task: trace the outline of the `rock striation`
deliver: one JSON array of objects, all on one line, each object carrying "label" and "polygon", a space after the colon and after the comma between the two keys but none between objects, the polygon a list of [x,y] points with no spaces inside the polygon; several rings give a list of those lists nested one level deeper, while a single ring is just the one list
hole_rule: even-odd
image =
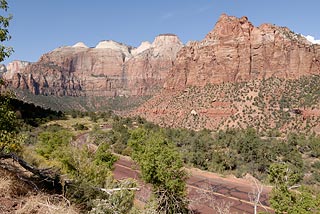
[{"label": "rock striation", "polygon": [[313,44],[307,40],[303,35],[296,34],[285,27],[280,27],[270,24],[263,24],[258,27],[253,26],[246,16],[239,18],[223,14],[219,19],[214,28],[201,42],[190,42],[179,52],[174,66],[168,75],[168,79],[163,88],[173,90],[182,89],[189,86],[203,86],[207,84],[218,84],[226,82],[241,82],[259,79],[268,78],[274,76],[282,78],[293,79],[306,75],[313,74],[320,74],[320,45]]},{"label": "rock striation", "polygon": [[18,61],[14,61],[7,66],[7,72],[4,73],[4,78],[15,88],[28,90],[34,94],[65,96],[104,96],[111,97],[115,96],[146,95],[151,95],[157,92],[162,86],[167,73],[171,69],[177,53],[183,46],[178,37],[170,34],[157,36],[152,44],[148,42],[143,42],[137,49],[114,41],[108,40],[98,43],[95,48],[88,48],[84,43],[80,42],[72,46],[67,46],[58,48],[44,55],[35,63],[29,63]]},{"label": "rock striation", "polygon": [[[301,35],[296,34],[286,27],[280,27],[270,24],[263,24],[258,27],[253,26],[246,16],[239,18],[223,14],[217,22],[213,30],[201,41],[192,41],[187,43],[178,53],[172,68],[169,72],[162,91],[154,96],[138,108],[127,115],[139,115],[162,126],[171,127],[182,127],[195,130],[208,129],[222,129],[252,126],[261,131],[272,128],[285,132],[289,130],[303,131],[312,126],[312,130],[320,134],[320,126],[318,121],[319,103],[317,92],[320,79],[320,45]],[[306,109],[306,99],[311,110],[300,111],[300,116],[288,113],[289,109]]]},{"label": "rock striation", "polygon": [[125,71],[127,76],[132,78],[126,78],[126,83],[127,87],[131,92],[127,92],[136,95],[143,95],[145,94],[152,95],[159,91],[162,87],[169,71],[172,67],[174,63],[176,56],[177,52],[184,46],[181,42],[178,37],[172,34],[163,34],[156,37],[153,43],[149,47],[149,43],[144,43],[136,49],[136,55],[130,59],[125,63]]},{"label": "rock striation", "polygon": [[163,34],[156,37],[153,42],[142,42],[140,46],[136,48],[110,40],[101,41],[94,48],[90,48],[83,43],[79,42],[73,46],[60,47],[44,55],[35,63],[31,63],[15,61],[9,64],[3,75],[15,88],[25,89],[35,94],[66,96],[103,96],[110,97],[119,96],[154,95],[162,89],[173,92],[181,91],[190,86],[204,86],[208,84],[219,84],[229,82],[245,82],[273,77],[289,79],[294,79],[313,74],[320,74],[320,45],[312,43],[302,35],[296,34],[286,27],[280,27],[270,24],[263,24],[258,27],[253,26],[246,16],[239,18],[222,14],[213,30],[201,41],[193,41],[184,46],[176,35],[170,34]]}]

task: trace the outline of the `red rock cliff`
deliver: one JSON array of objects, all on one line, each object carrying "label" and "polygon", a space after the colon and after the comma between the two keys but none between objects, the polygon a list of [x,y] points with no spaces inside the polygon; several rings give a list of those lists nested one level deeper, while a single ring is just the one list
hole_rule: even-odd
[{"label": "red rock cliff", "polygon": [[38,62],[20,65],[18,61],[9,64],[7,71],[4,76],[11,84],[14,88],[26,89],[35,94],[52,95],[65,96],[81,96],[85,95],[102,96],[131,95],[146,95],[156,93],[163,85],[164,80],[168,72],[171,68],[177,52],[182,48],[182,44],[176,35],[159,35],[152,44],[146,42],[136,49],[129,46],[112,41],[102,41],[94,48],[88,48],[82,43],[78,43],[71,47],[64,47],[58,48],[42,56]]},{"label": "red rock cliff", "polygon": [[200,42],[191,42],[179,52],[173,67],[164,86],[165,89],[173,90],[182,89],[188,86],[202,86],[209,83],[213,84],[217,84],[225,82],[238,82],[266,78],[273,76],[285,78],[298,78],[301,76],[311,74],[320,74],[320,45],[316,45],[309,42],[302,36],[295,33],[284,27],[279,27],[269,24],[264,24],[259,27],[255,27],[248,21],[247,17],[238,18],[223,14],[216,24],[214,29]]}]

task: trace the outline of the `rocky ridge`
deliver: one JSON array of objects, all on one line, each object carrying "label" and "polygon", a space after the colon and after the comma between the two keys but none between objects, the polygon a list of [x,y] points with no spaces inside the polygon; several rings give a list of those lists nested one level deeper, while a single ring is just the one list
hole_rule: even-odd
[{"label": "rocky ridge", "polygon": [[[256,27],[245,17],[239,18],[223,14],[218,21],[213,30],[200,42],[190,42],[178,52],[177,57],[165,83],[162,91],[133,112],[131,115],[139,115],[164,126],[189,128],[199,130],[203,128],[214,129],[233,127],[243,127],[252,126],[263,131],[272,128],[279,130],[292,130],[303,131],[305,127],[313,127],[312,131],[320,132],[319,121],[320,103],[318,83],[320,79],[320,45],[314,44],[301,35],[296,34],[286,27],[280,27],[270,24],[266,24]],[[301,114],[291,113],[298,109]]]},{"label": "rocky ridge", "polygon": [[72,46],[67,46],[58,48],[44,55],[35,63],[28,63],[17,61],[8,64],[4,77],[15,88],[27,90],[36,95],[79,96],[103,96],[112,97],[116,96],[145,95],[155,94],[162,86],[167,73],[171,69],[177,53],[184,46],[176,35],[158,35],[152,44],[144,41],[137,49],[117,42],[108,40],[100,42],[95,48],[88,48],[84,43],[80,42]]},{"label": "rocky ridge", "polygon": [[[253,26],[246,16],[239,18],[223,14],[218,21],[212,31],[208,33],[202,41],[192,41],[183,46],[177,36],[170,34],[159,35],[152,43],[144,42],[136,48],[112,41],[103,41],[94,48],[88,48],[84,43],[78,43],[72,47],[62,47],[42,56],[37,63],[15,66],[11,66],[15,71],[9,80],[15,88],[26,89],[35,94],[52,95],[89,96],[93,97],[98,96],[114,97],[156,95],[129,115],[142,115],[149,120],[165,126],[190,128],[199,130],[203,128],[214,129],[220,128],[253,126],[259,129],[273,128],[279,130],[292,130],[303,131],[305,127],[314,127],[306,131],[315,131],[320,133],[319,119],[320,111],[319,83],[320,79],[320,45],[312,43],[305,37],[292,31],[285,27],[279,27],[272,24],[263,24],[258,27]],[[10,78],[10,70],[3,75]]]},{"label": "rocky ridge", "polygon": [[207,84],[217,84],[229,82],[239,82],[248,81],[256,79],[265,79],[271,77],[277,77],[289,79],[295,79],[305,75],[316,74],[320,74],[320,45],[313,44],[307,40],[303,35],[296,34],[286,27],[280,27],[270,24],[263,24],[258,27],[253,26],[246,16],[239,18],[223,14],[219,19],[214,28],[201,42],[192,42],[187,45],[179,52],[174,66],[169,74],[168,80],[165,84],[165,89],[174,90],[178,90],[190,86],[203,86]]}]

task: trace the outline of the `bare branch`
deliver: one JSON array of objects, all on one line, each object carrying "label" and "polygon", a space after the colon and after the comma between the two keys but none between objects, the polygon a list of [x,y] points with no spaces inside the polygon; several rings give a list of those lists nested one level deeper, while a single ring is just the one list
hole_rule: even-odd
[{"label": "bare branch", "polygon": [[10,159],[10,158],[19,163],[23,168],[37,176],[43,180],[49,183],[52,183],[52,185],[59,185],[60,179],[59,175],[55,172],[53,172],[50,168],[48,169],[39,169],[35,167],[32,166],[25,161],[21,158],[17,156],[17,155],[13,153],[8,153],[10,154],[0,154],[0,159]]},{"label": "bare branch", "polygon": [[117,191],[128,190],[133,190],[138,191],[141,189],[137,188],[117,188],[109,189],[99,188],[95,188],[97,189],[104,192],[108,193],[110,196],[113,192]]},{"label": "bare branch", "polygon": [[214,210],[215,210],[215,213],[220,214],[230,214],[231,212],[231,208],[233,204],[234,203],[224,200],[218,200],[215,194],[215,188],[207,184],[205,186],[201,186],[201,189],[198,189],[197,192],[199,195],[199,196],[196,200],[192,201],[193,204],[206,203],[208,207],[209,207]]},{"label": "bare branch", "polygon": [[288,190],[295,189],[301,187],[301,185],[294,185],[290,187],[288,187]]},{"label": "bare branch", "polygon": [[261,204],[263,203],[260,202],[260,198],[263,191],[263,185],[259,180],[252,176],[250,176],[249,179],[252,183],[252,192],[250,192],[249,191],[248,196],[250,200],[254,205],[254,214],[257,214],[258,212],[258,206],[260,206],[266,210],[267,212],[267,208]]}]

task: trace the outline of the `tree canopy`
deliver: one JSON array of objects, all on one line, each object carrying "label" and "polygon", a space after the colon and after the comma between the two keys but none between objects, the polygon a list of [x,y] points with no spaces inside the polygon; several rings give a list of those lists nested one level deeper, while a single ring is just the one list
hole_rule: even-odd
[{"label": "tree canopy", "polygon": [[[8,16],[2,15],[0,17],[0,42],[1,40],[0,49],[0,62],[4,61],[4,59],[10,56],[13,50],[11,47],[6,47],[8,46],[3,45],[3,42],[7,41],[11,39],[11,36],[9,35],[9,31],[8,29],[11,18],[12,20],[12,15],[10,14],[6,15]],[[6,12],[7,12],[8,8],[8,4],[6,0],[0,0],[0,8]]]},{"label": "tree canopy", "polygon": [[186,197],[186,174],[182,167],[184,166],[181,158],[173,143],[169,141],[161,131],[148,131],[142,128],[133,131],[130,138],[129,143],[133,150],[132,155],[133,159],[139,164],[143,180],[148,183],[152,184],[153,188],[153,191],[157,205],[156,209],[158,213],[188,213]]},{"label": "tree canopy", "polygon": [[10,103],[11,95],[8,93],[2,94],[4,93],[0,93],[0,147],[0,153],[4,153],[15,152],[19,151],[21,148],[21,144],[24,140],[24,136],[18,133],[17,130],[17,126],[18,122],[16,118],[16,114],[14,110],[10,107]]},{"label": "tree canopy", "polygon": [[[1,117],[0,124],[0,153],[8,153],[14,151],[19,151],[21,142],[23,141],[23,137],[18,135],[16,131],[17,125],[16,115],[14,111],[10,107],[10,100],[13,95],[9,92],[0,92],[0,119]],[[10,15],[4,16],[6,15],[0,15],[0,63],[7,57],[9,57],[13,50],[11,47],[7,47],[2,43],[11,39],[8,29],[10,20],[12,19],[12,15],[8,14]],[[8,4],[6,0],[0,0],[0,10],[2,10],[6,13],[8,9]],[[4,83],[0,78],[0,88]]]},{"label": "tree canopy", "polygon": [[270,199],[271,206],[274,208],[276,214],[288,213],[297,214],[303,214],[320,213],[319,205],[319,195],[314,195],[311,190],[304,186],[299,187],[296,192],[291,190],[299,179],[299,173],[295,172],[291,167],[286,164],[280,163],[275,163],[270,166],[269,173],[269,181],[275,185],[271,192]]}]

